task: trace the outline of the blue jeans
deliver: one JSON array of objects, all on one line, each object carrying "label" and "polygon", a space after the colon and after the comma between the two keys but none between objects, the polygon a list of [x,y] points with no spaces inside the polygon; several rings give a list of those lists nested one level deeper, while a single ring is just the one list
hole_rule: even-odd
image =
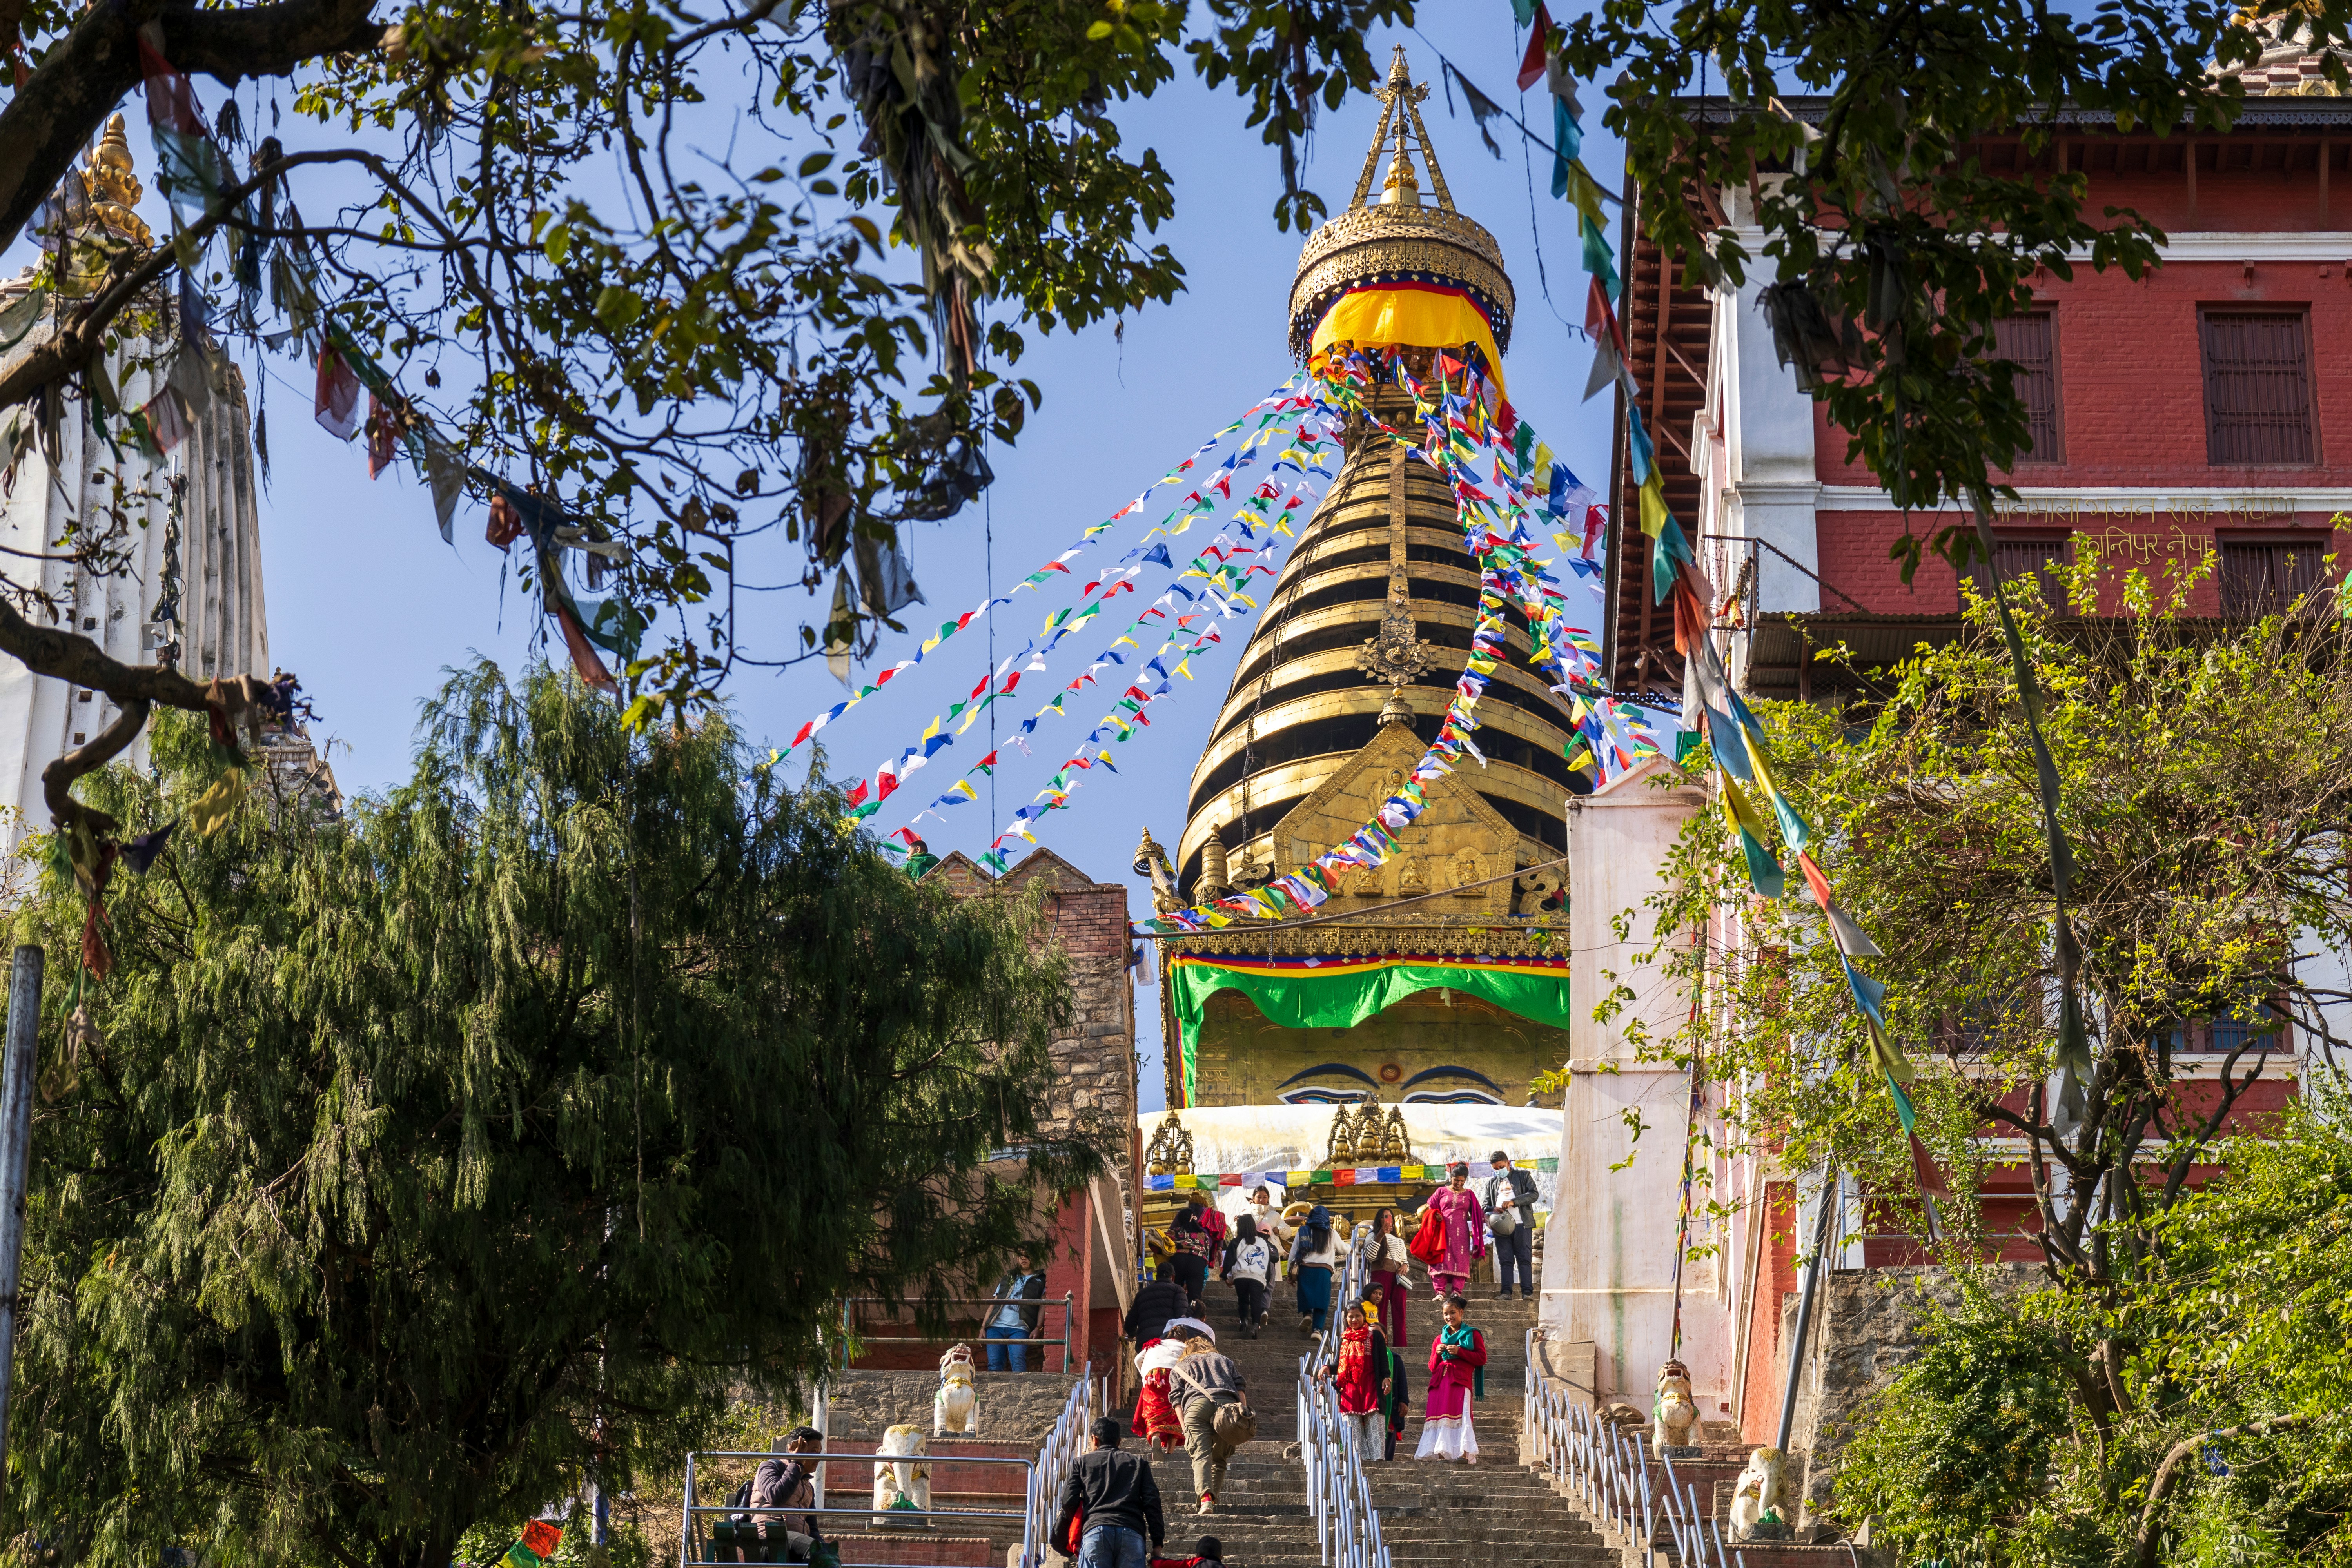
[{"label": "blue jeans", "polygon": [[[991,1342],[986,1345],[987,1369],[992,1372],[1026,1373],[1027,1344],[1021,1342],[1008,1344]],[[984,1337],[989,1342],[1011,1341],[1023,1342],[1029,1336],[1026,1328],[992,1326],[985,1329]]]},{"label": "blue jeans", "polygon": [[1147,1568],[1149,1554],[1146,1540],[1142,1532],[1119,1527],[1098,1526],[1084,1530],[1076,1568]]}]

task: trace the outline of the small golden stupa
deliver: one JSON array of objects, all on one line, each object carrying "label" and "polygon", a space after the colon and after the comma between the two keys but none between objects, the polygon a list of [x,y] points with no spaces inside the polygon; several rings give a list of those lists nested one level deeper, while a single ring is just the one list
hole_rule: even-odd
[{"label": "small golden stupa", "polygon": [[35,223],[40,245],[59,257],[56,270],[59,293],[69,295],[86,294],[103,276],[111,258],[125,246],[142,251],[152,247],[152,231],[135,211],[143,191],[135,173],[123,115],[111,115],[96,147],[86,154],[82,165],[69,169]]}]

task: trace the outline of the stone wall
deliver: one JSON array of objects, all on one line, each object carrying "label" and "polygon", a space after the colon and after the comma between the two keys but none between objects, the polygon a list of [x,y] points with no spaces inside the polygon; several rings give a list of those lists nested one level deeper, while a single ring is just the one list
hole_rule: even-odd
[{"label": "stone wall", "polygon": [[[1938,1266],[1913,1266],[1831,1272],[1823,1278],[1823,1299],[1818,1302],[1791,1433],[1787,1472],[1801,1490],[1800,1539],[1830,1539],[1836,1531],[1828,1518],[1835,1476],[1865,1401],[1921,1352],[1925,1324],[1937,1313],[1957,1309],[1961,1289],[1952,1274]],[[1772,1415],[1777,1425],[1778,1393],[1786,1386],[1787,1348],[1793,1344],[1800,1294],[1784,1296]],[[2042,1276],[2037,1266],[2000,1265],[1989,1269],[1994,1291],[2004,1294],[2028,1289]]]},{"label": "stone wall", "polygon": [[[835,1373],[831,1388],[829,1436],[836,1443],[875,1443],[890,1425],[912,1424],[929,1433],[933,1418],[933,1400],[940,1384],[937,1372],[857,1371]],[[982,1373],[973,1376],[981,1408],[979,1436],[991,1442],[1041,1443],[1067,1398],[1075,1378],[1047,1373]]]},{"label": "stone wall", "polygon": [[1134,1213],[1138,1071],[1126,884],[1096,882],[1051,850],[1038,849],[998,879],[960,852],[948,855],[926,877],[943,879],[961,897],[998,891],[1018,894],[1043,883],[1046,940],[1061,947],[1069,961],[1072,1010],[1069,1032],[1050,1046],[1056,1081],[1052,1102],[1041,1118],[1041,1133],[1049,1139],[1089,1131],[1108,1153],[1128,1214]]}]

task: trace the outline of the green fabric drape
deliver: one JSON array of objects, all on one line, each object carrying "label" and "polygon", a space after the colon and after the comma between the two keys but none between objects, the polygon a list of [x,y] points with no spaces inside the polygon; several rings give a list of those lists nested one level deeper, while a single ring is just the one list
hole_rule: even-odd
[{"label": "green fabric drape", "polygon": [[1370,967],[1353,965],[1325,972],[1286,968],[1275,973],[1187,961],[1173,964],[1170,980],[1173,1007],[1181,1033],[1184,1095],[1188,1104],[1195,1100],[1197,1045],[1209,997],[1229,988],[1244,994],[1269,1021],[1289,1028],[1349,1027],[1378,1014],[1394,1002],[1425,990],[1448,988],[1477,997],[1535,1023],[1565,1029],[1570,1024],[1570,988],[1565,968],[1531,973],[1514,967],[1413,961]]}]

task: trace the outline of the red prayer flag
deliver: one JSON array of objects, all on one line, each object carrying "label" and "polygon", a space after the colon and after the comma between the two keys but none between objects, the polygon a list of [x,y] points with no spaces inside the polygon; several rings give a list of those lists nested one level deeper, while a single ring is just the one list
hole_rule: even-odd
[{"label": "red prayer flag", "polygon": [[1519,68],[1517,79],[1518,89],[1523,92],[1545,78],[1548,68],[1547,50],[1551,23],[1542,0],[1538,0],[1534,17],[1529,45]]},{"label": "red prayer flag", "polygon": [[1937,1196],[1949,1197],[1949,1188],[1937,1163],[1916,1134],[1911,1133],[1909,1139],[1916,1175],[1922,1192]]},{"label": "red prayer flag", "polygon": [[561,1540],[562,1529],[551,1521],[543,1520],[535,1520],[526,1526],[521,1539],[522,1544],[535,1555],[544,1559],[551,1555]]},{"label": "red prayer flag", "polygon": [[[485,536],[488,542],[504,551],[524,531],[524,526],[518,509],[502,494],[495,494],[490,502],[488,521]],[[803,739],[814,727],[804,726]]]},{"label": "red prayer flag", "polygon": [[366,442],[370,479],[376,479],[384,468],[390,466],[395,456],[397,437],[393,416],[371,393],[368,398],[368,412],[365,422]]},{"label": "red prayer flag", "polygon": [[[1832,906],[1832,900],[1831,890],[1824,875],[1805,852],[1800,851],[1798,860],[1801,868],[1821,908],[1826,910]],[[1738,743],[1738,737],[1733,736],[1733,743]]]},{"label": "red prayer flag", "polygon": [[331,344],[323,347],[318,363],[314,409],[318,423],[339,439],[350,440],[360,428],[359,398],[362,384]]},{"label": "red prayer flag", "polygon": [[615,680],[603,664],[577,618],[568,609],[559,605],[556,614],[576,670],[586,683],[597,689],[610,692],[617,689]]}]

